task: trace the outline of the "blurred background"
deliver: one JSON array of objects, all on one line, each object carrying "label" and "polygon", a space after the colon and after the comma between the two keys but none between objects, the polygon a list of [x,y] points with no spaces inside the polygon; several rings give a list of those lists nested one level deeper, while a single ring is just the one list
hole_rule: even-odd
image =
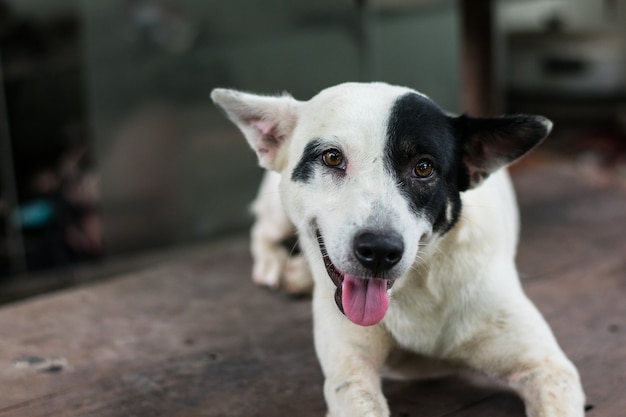
[{"label": "blurred background", "polygon": [[[0,303],[106,276],[219,238],[246,233],[251,220],[248,210],[262,173],[241,135],[213,106],[208,95],[213,87],[229,87],[263,93],[289,92],[299,99],[307,99],[325,87],[346,81],[379,80],[413,87],[427,94],[449,111],[465,112],[460,99],[463,75],[458,1],[450,0],[79,0],[0,0]],[[554,154],[586,160],[626,178],[626,0],[492,0],[495,112],[538,112],[555,120],[557,128],[548,145]]]}]

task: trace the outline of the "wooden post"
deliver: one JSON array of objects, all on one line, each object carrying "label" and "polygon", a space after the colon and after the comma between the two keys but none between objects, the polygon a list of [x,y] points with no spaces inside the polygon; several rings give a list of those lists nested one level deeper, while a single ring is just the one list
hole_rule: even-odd
[{"label": "wooden post", "polygon": [[493,62],[492,55],[493,51],[492,0],[460,0],[461,40],[461,68],[462,76],[461,111],[476,116],[486,116],[493,115],[495,111],[495,86]]}]

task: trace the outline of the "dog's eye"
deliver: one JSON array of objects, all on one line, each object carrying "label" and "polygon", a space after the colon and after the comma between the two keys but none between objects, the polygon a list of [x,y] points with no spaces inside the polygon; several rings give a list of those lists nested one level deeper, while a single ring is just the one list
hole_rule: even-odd
[{"label": "dog's eye", "polygon": [[326,166],[333,168],[342,168],[342,163],[343,165],[344,158],[341,152],[335,149],[331,149],[324,152],[322,156],[323,161]]},{"label": "dog's eye", "polygon": [[419,178],[423,179],[428,178],[432,176],[434,171],[434,167],[432,161],[428,159],[420,159],[414,168],[414,174]]}]

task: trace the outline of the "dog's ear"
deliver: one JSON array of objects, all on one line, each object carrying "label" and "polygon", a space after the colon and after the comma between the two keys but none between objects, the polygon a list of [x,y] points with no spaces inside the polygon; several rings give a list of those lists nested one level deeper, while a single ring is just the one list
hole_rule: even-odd
[{"label": "dog's ear", "polygon": [[280,147],[289,139],[297,122],[297,110],[301,103],[289,95],[277,96],[262,96],[225,89],[214,89],[211,94],[211,98],[217,106],[223,110],[231,121],[237,125],[244,135],[252,148],[257,154],[260,166],[272,170],[279,170],[281,162],[277,160]]},{"label": "dog's ear", "polygon": [[516,160],[525,154],[542,141],[551,132],[552,122],[541,116],[522,115],[506,116],[491,118],[472,118],[464,115],[456,118],[454,122],[461,141],[463,164],[467,176],[459,180],[462,190],[472,188],[478,185],[492,173]]}]

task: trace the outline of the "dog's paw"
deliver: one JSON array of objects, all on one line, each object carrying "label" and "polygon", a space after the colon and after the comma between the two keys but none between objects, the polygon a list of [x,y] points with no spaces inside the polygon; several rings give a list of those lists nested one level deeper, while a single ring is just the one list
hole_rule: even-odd
[{"label": "dog's paw", "polygon": [[289,258],[286,262],[284,268],[284,280],[283,285],[287,293],[293,295],[311,295],[313,288],[313,278],[306,258],[302,255],[298,255]]},{"label": "dog's paw", "polygon": [[282,273],[288,258],[286,251],[278,250],[272,251],[265,251],[262,256],[260,255],[255,256],[253,267],[252,275],[254,283],[276,289],[280,286]]}]

